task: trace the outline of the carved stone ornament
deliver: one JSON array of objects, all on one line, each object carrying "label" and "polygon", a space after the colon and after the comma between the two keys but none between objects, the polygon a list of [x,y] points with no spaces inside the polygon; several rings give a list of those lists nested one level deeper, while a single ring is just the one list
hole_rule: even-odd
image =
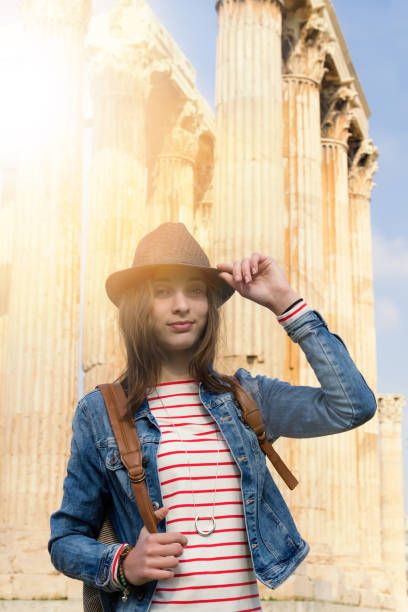
[{"label": "carved stone ornament", "polygon": [[199,148],[199,132],[203,117],[198,108],[197,100],[187,100],[174,126],[164,139],[162,153],[175,155],[186,158],[194,162]]},{"label": "carved stone ornament", "polygon": [[321,101],[322,133],[322,138],[331,138],[342,142],[346,144],[350,133],[349,128],[353,116],[352,112],[358,105],[358,97],[356,92],[347,84],[327,86],[322,92]]},{"label": "carved stone ornament", "polygon": [[208,202],[212,203],[214,198],[214,187],[213,183],[214,165],[214,138],[206,131],[200,135],[198,140],[199,148],[196,158],[195,171],[194,194],[194,199],[196,203]]},{"label": "carved stone ornament", "polygon": [[149,88],[148,72],[149,60],[149,52],[147,46],[141,45],[124,44],[118,39],[111,39],[109,45],[106,44],[104,48],[88,48],[88,55],[90,70],[90,89],[93,97],[102,95],[115,96],[142,96],[147,99]]},{"label": "carved stone ornament", "polygon": [[302,75],[312,79],[319,85],[325,72],[324,64],[326,55],[329,51],[332,40],[328,31],[328,27],[322,12],[324,8],[320,7],[313,10],[302,8],[288,14],[283,23],[282,48],[283,60],[283,76],[292,74],[298,76]]},{"label": "carved stone ornament", "polygon": [[375,147],[372,140],[367,139],[362,141],[352,161],[349,173],[349,189],[350,193],[360,195],[370,200],[372,190],[375,185],[372,179],[378,168],[378,148]]},{"label": "carved stone ornament", "polygon": [[388,394],[385,394],[377,396],[378,416],[380,423],[391,422],[395,424],[401,424],[402,414],[402,409],[406,402],[405,396],[400,395]]},{"label": "carved stone ornament", "polygon": [[[223,5],[233,3],[238,3],[247,1],[248,2],[253,2],[255,1],[253,0],[217,0],[215,6],[216,10],[218,11]],[[267,2],[278,5],[279,7],[283,7],[284,5],[284,0],[262,0],[260,1]],[[257,2],[259,2],[259,0],[254,0]]]},{"label": "carved stone ornament", "polygon": [[85,31],[92,14],[92,4],[91,0],[20,0],[20,6],[24,21],[28,25],[37,24],[44,28],[45,25],[56,24],[76,26]]}]

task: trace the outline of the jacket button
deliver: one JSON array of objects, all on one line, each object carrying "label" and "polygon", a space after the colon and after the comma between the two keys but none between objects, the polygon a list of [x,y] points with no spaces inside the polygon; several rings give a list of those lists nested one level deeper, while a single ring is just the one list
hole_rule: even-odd
[{"label": "jacket button", "polygon": [[143,456],[142,459],[142,465],[143,467],[147,467],[147,466],[149,462],[148,458],[145,456]]},{"label": "jacket button", "polygon": [[152,506],[154,510],[158,510],[159,508],[160,507],[158,502],[157,501],[153,501],[152,504]]}]

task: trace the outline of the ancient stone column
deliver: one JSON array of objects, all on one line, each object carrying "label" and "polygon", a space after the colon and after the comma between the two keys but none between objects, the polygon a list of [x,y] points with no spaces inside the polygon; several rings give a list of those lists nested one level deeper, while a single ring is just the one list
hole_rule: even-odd
[{"label": "ancient stone column", "polygon": [[194,176],[196,157],[199,146],[199,132],[200,118],[197,103],[187,99],[173,122],[169,108],[172,104],[170,93],[165,97],[166,103],[164,110],[162,96],[154,103],[154,98],[151,110],[151,131],[149,128],[149,139],[155,140],[156,148],[149,161],[148,170],[148,191],[147,204],[148,226],[152,229],[167,221],[182,222],[192,231],[194,224]]},{"label": "ancient stone column", "polygon": [[381,495],[382,546],[383,566],[388,576],[391,593],[399,607],[397,609],[402,611],[407,609],[407,587],[405,549],[404,509],[403,490],[403,476],[401,430],[402,409],[406,401],[404,397],[400,395],[385,394],[378,396],[378,417],[380,429]]},{"label": "ancient stone column", "polygon": [[[219,30],[217,44],[216,75],[216,146],[215,153],[214,204],[211,240],[213,247],[213,265],[222,262],[232,263],[236,260],[251,256],[254,251],[271,256],[284,268],[285,238],[285,207],[283,195],[281,45],[281,3],[276,0],[265,2],[250,0],[239,2],[220,0],[216,3]],[[284,374],[285,337],[270,311],[235,294],[224,306],[227,344],[224,354],[224,365],[233,371],[238,367],[252,367],[280,377]]]},{"label": "ancient stone column", "polygon": [[[291,284],[309,304],[311,308],[319,309],[325,317],[323,298],[324,294],[322,280],[324,274],[320,123],[320,85],[324,71],[325,56],[329,47],[329,36],[321,8],[302,7],[294,11],[287,11],[283,24],[283,98],[284,138],[283,142],[285,201],[287,224],[285,232],[285,262]],[[312,547],[312,554],[327,559],[330,555],[328,548],[326,505],[328,488],[316,484],[326,482],[327,472],[321,473],[322,466],[327,466],[326,447],[312,440],[292,441],[282,439],[283,455],[291,457],[291,466],[299,467],[302,486],[290,493],[291,509]],[[299,346],[286,337],[285,379],[294,384],[318,386],[318,381]],[[279,590],[282,595],[288,596],[287,586]]]},{"label": "ancient stone column", "polygon": [[91,1],[24,0],[20,5],[24,22],[27,70],[21,77],[27,88],[25,114],[20,119],[27,127],[26,140],[17,160],[17,187],[13,218],[12,262],[8,303],[8,322],[7,345],[0,348],[6,352],[1,399],[1,440],[2,456],[0,485],[1,497],[1,593],[4,598],[50,598],[67,594],[65,578],[57,575],[50,562],[47,548],[50,515],[60,503],[69,442],[68,435],[77,398],[80,269],[80,231],[84,38],[91,11]]},{"label": "ancient stone column", "polygon": [[[290,282],[311,306],[319,310],[323,308],[323,288],[321,280],[324,273],[323,250],[323,232],[321,166],[320,121],[320,85],[324,70],[324,63],[329,41],[327,26],[322,15],[322,9],[301,8],[293,12],[288,12],[283,24],[283,102],[284,124],[285,201],[287,217],[287,227],[285,235],[285,263],[289,272]],[[287,338],[287,349],[285,379],[295,384],[319,384],[300,348]]]},{"label": "ancient stone column", "polygon": [[[363,140],[356,152],[351,158],[351,165],[349,169],[349,222],[352,283],[353,339],[350,349],[359,368],[373,392],[376,393],[376,346],[374,316],[374,305],[371,236],[370,197],[373,185],[372,178],[378,167],[377,163],[378,151],[369,140]],[[361,565],[371,572],[375,567],[379,572],[382,566],[381,551],[381,540],[378,536],[381,531],[381,507],[380,502],[381,478],[379,456],[379,425],[377,412],[373,419],[355,431],[356,444],[358,456],[357,472],[359,509],[362,516],[369,516],[370,520],[360,521],[359,544]]]},{"label": "ancient stone column", "polygon": [[[322,137],[323,253],[324,272],[322,276],[322,284],[324,292],[324,315],[331,331],[340,335],[351,352],[353,335],[353,322],[351,264],[348,191],[347,142],[350,122],[352,118],[352,110],[356,105],[356,94],[348,84],[326,85],[321,94],[322,112]],[[355,431],[326,437],[319,446],[325,458],[323,476],[327,493],[325,505],[327,518],[323,529],[331,549],[332,563],[345,570],[359,568],[360,548],[356,545],[359,541],[359,528],[366,518],[360,515],[358,503],[360,483],[356,480],[359,458],[357,451]]]},{"label": "ancient stone column", "polygon": [[374,313],[373,271],[372,254],[371,223],[370,198],[373,185],[372,178],[378,168],[378,150],[371,141],[367,139],[362,141],[352,160],[349,175],[350,245],[351,245],[353,321],[354,334],[353,351],[356,360],[370,387],[375,391],[377,382],[376,361],[376,347]]},{"label": "ancient stone column", "polygon": [[327,87],[322,93],[322,170],[324,257],[324,274],[325,312],[331,329],[341,336],[347,345],[351,347],[353,342],[352,284],[349,215],[347,147],[352,111],[356,104],[356,93],[346,84]]},{"label": "ancient stone column", "polygon": [[101,48],[91,48],[90,78],[94,112],[93,121],[93,137],[87,220],[87,232],[85,273],[83,342],[84,392],[91,390],[99,383],[112,381],[118,377],[125,365],[125,354],[121,347],[117,318],[119,310],[106,298],[105,281],[110,272],[130,267],[137,243],[147,230],[145,183],[146,151],[146,101],[149,89],[149,81],[145,72],[147,60],[147,49],[144,44],[134,45],[113,38]]}]

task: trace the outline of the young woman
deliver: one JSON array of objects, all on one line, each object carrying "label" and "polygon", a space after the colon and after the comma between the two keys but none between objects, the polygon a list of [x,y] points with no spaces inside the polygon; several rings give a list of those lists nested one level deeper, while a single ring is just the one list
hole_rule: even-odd
[{"label": "young woman", "polygon": [[[181,609],[208,612],[222,607],[223,612],[247,612],[261,609],[256,579],[273,589],[288,578],[309,552],[309,546],[299,533],[288,508],[265,463],[255,433],[245,424],[228,379],[213,369],[218,337],[220,306],[236,292],[270,310],[293,341],[299,343],[320,383],[320,387],[296,386],[262,375],[253,376],[242,367],[234,374],[257,403],[262,412],[267,438],[273,442],[280,436],[303,438],[334,434],[358,427],[374,416],[377,400],[352,360],[341,338],[330,332],[322,316],[314,310],[290,287],[282,270],[272,257],[255,252],[249,257],[212,268],[204,251],[182,223],[165,223],[139,241],[132,268],[111,274],[106,284],[108,296],[119,309],[119,323],[127,353],[127,367],[121,381],[141,444],[148,491],[158,522],[158,533],[148,533],[138,512],[126,469],[122,463],[99,388],[90,392],[79,401],[73,422],[73,437],[61,508],[52,515],[49,549],[54,566],[67,575],[100,589],[104,610],[152,611]],[[104,517],[109,516],[120,542],[108,546],[96,540]],[[130,597],[119,597],[124,589]]]}]

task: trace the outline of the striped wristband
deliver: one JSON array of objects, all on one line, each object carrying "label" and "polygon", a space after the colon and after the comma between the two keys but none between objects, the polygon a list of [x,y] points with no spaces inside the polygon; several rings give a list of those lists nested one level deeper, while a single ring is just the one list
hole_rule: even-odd
[{"label": "striped wristband", "polygon": [[112,579],[114,583],[118,588],[122,590],[123,587],[121,585],[119,579],[118,573],[119,563],[119,559],[120,555],[124,548],[124,547],[128,545],[129,544],[125,543],[120,546],[113,560],[112,565]]},{"label": "striped wristband", "polygon": [[283,327],[285,327],[297,319],[305,313],[311,309],[309,307],[302,297],[296,301],[287,309],[280,315],[276,316],[278,321]]}]

